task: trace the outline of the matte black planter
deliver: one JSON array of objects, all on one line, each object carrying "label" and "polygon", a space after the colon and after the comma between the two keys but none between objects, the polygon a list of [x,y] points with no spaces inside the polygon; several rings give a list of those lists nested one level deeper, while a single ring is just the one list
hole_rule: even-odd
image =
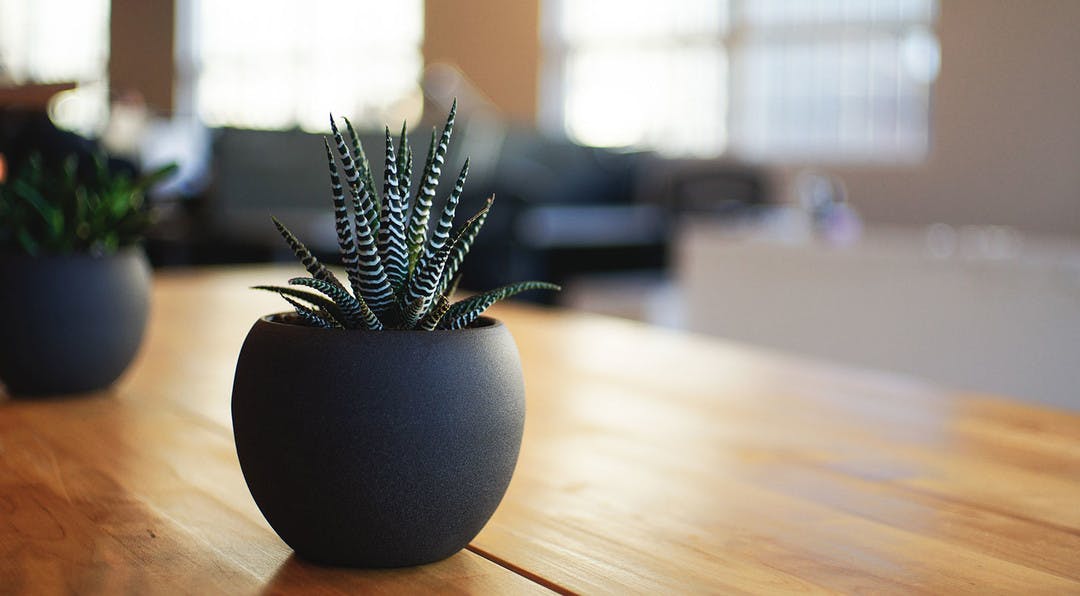
[{"label": "matte black planter", "polygon": [[0,379],[12,395],[23,396],[73,393],[99,390],[113,383],[132,361],[141,343],[149,310],[151,277],[149,264],[141,248],[131,247],[112,255],[97,257],[86,255],[35,257],[16,255],[0,255]]},{"label": "matte black planter", "polygon": [[519,453],[524,420],[524,388],[517,349],[507,328],[494,319],[481,318],[475,328],[451,331],[387,331],[327,330],[286,323],[277,315],[258,320],[250,331],[239,356],[233,391],[232,410],[237,453],[250,491],[270,525],[299,556],[317,563],[358,567],[394,567],[424,564],[446,558],[466,546],[494,513],[510,481]]}]

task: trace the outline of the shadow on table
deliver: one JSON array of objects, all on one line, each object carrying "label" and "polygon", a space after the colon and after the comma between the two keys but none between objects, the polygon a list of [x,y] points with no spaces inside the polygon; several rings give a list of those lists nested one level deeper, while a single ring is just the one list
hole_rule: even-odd
[{"label": "shadow on table", "polygon": [[349,593],[358,593],[379,590],[393,593],[424,592],[446,590],[448,585],[469,581],[469,577],[477,573],[470,563],[467,552],[463,550],[446,560],[417,567],[385,569],[358,569],[322,566],[305,561],[294,553],[290,554],[263,589],[262,594],[278,594],[308,591],[315,588],[332,592],[336,589]]},{"label": "shadow on table", "polygon": [[115,386],[96,391],[80,393],[56,394],[29,395],[11,394],[0,381],[0,406],[18,403],[52,403],[73,402],[112,398],[116,396]]}]

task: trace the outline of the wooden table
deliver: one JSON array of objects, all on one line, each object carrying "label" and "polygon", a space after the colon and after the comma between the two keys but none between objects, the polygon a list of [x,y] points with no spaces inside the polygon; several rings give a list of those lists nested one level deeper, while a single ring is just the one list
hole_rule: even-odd
[{"label": "wooden table", "polygon": [[529,411],[522,453],[513,482],[499,511],[469,548],[443,562],[415,569],[364,571],[319,568],[297,560],[263,520],[243,483],[232,441],[228,406],[235,358],[247,330],[258,315],[282,309],[278,298],[245,289],[254,283],[285,281],[295,269],[257,268],[169,272],[156,278],[153,319],[139,360],[112,392],[69,399],[0,401],[0,593],[272,593],[314,588],[331,593],[430,591],[490,593],[568,592],[711,593],[773,592],[1080,593],[1080,417],[1003,400],[953,393],[909,379],[828,366],[712,340],[609,319],[508,305],[495,309],[517,338],[525,367]]}]

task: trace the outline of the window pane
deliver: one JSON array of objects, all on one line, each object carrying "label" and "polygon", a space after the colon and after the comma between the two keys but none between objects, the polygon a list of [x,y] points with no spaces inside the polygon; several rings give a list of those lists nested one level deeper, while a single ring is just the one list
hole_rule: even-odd
[{"label": "window pane", "polygon": [[757,160],[813,159],[855,161],[922,158],[928,149],[930,87],[938,72],[940,53],[932,25],[937,9],[936,0],[754,0],[650,2],[639,0],[547,0],[554,10],[555,36],[546,47],[553,75],[546,97],[560,102],[546,113],[556,115],[573,138],[585,144],[648,147],[671,153],[714,155],[727,148]]},{"label": "window pane", "polygon": [[549,60],[558,64],[559,113],[565,130],[575,140],[587,145],[647,147],[669,153],[711,155],[721,151],[726,141],[726,97],[727,57],[721,40],[728,28],[728,1],[707,0],[674,0],[662,3],[640,0],[565,0],[547,5],[555,14],[555,38],[548,41]]},{"label": "window pane", "polygon": [[669,40],[674,36],[708,35],[713,36],[726,28],[727,5],[726,1],[706,0],[666,0],[660,3],[653,0],[566,0],[558,5],[560,36],[562,40],[571,44],[592,44],[631,39],[639,41],[649,39]]},{"label": "window pane", "polygon": [[647,146],[667,153],[716,154],[722,150],[726,138],[724,122],[725,104],[723,82],[726,77],[726,59],[722,49],[710,46],[643,49],[618,48],[589,50],[576,53],[569,59],[566,70],[565,120],[568,133],[580,143],[597,146]]},{"label": "window pane", "polygon": [[[742,44],[733,51],[733,87],[732,144],[735,149],[754,158],[842,159],[846,160],[917,159],[926,154],[929,140],[929,85],[936,76],[938,65],[937,40],[927,27],[915,25],[883,26],[866,23],[856,27],[810,26],[781,35],[767,27],[748,28]],[[849,1],[806,3],[850,12],[861,6],[867,10],[857,13],[861,19],[908,14],[913,3],[901,1],[868,4]],[[751,9],[765,11],[758,17],[791,23],[803,17],[807,9],[801,2],[792,14],[780,14],[796,5],[769,0]]]},{"label": "window pane", "polygon": [[310,0],[300,3],[283,0],[231,0],[227,2],[204,0],[196,13],[195,38],[198,77],[196,102],[199,115],[210,126],[230,126],[250,128],[289,128],[295,126],[317,131],[328,128],[328,112],[348,114],[363,124],[383,122],[387,113],[418,96],[418,80],[423,65],[420,50],[423,26],[421,0],[387,3],[374,0]]},{"label": "window pane", "polygon": [[107,68],[109,52],[109,0],[0,0],[0,82],[7,78],[16,83],[77,82],[77,89],[60,93],[50,108],[50,115],[58,126],[89,136],[99,133],[107,120]]},{"label": "window pane", "polygon": [[752,27],[762,27],[845,23],[888,22],[924,22],[934,18],[935,0],[751,0],[740,3],[740,18]]},{"label": "window pane", "polygon": [[38,82],[99,81],[105,77],[108,62],[109,0],[0,0],[0,73],[16,80]]}]

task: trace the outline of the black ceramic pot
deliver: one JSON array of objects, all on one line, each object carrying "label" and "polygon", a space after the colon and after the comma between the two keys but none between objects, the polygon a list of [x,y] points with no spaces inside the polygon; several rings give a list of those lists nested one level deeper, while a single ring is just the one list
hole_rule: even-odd
[{"label": "black ceramic pot", "polygon": [[247,484],[262,513],[281,538],[302,558],[322,564],[373,568],[417,565],[444,559],[466,546],[480,531],[500,503],[516,465],[524,422],[524,387],[517,348],[507,328],[495,319],[481,318],[475,328],[451,331],[387,331],[327,330],[286,323],[277,315],[258,320],[249,333],[239,356],[233,390],[232,409],[236,448]]},{"label": "black ceramic pot", "polygon": [[131,247],[112,255],[97,257],[86,255],[35,257],[16,255],[0,255],[0,379],[12,395],[21,396],[75,393],[102,389],[114,382],[132,361],[141,343],[149,311],[151,277],[149,264],[141,248]]}]

